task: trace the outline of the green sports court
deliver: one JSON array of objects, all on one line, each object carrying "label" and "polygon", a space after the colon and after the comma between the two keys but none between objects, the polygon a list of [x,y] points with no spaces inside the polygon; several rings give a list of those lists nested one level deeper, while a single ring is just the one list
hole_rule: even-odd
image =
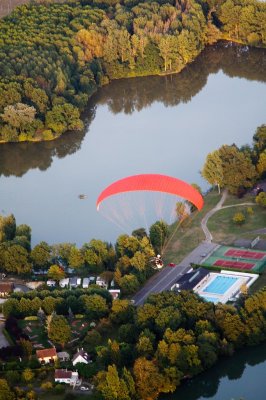
[{"label": "green sports court", "polygon": [[266,251],[238,248],[236,247],[220,246],[214,250],[209,257],[204,260],[201,264],[208,266],[218,267],[222,269],[233,269],[242,270],[247,272],[250,271],[258,273],[262,273],[266,266]]}]

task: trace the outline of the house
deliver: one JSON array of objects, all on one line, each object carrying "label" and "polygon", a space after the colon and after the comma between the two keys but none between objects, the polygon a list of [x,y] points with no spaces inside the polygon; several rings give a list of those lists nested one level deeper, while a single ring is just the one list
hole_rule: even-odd
[{"label": "house", "polygon": [[69,284],[70,288],[76,288],[81,285],[81,278],[76,277],[73,277],[69,278]]},{"label": "house", "polygon": [[51,287],[55,287],[56,285],[56,281],[52,280],[48,280],[46,284],[47,284],[47,286]]},{"label": "house", "polygon": [[54,361],[57,360],[58,357],[57,356],[56,350],[54,347],[52,348],[38,350],[36,351],[36,355],[40,363],[44,363],[46,364]]},{"label": "house", "polygon": [[84,288],[88,288],[90,283],[90,282],[89,278],[83,278],[83,282],[82,287]]},{"label": "house", "polygon": [[108,285],[108,283],[102,278],[98,276],[96,279],[96,284],[101,287],[107,289]]},{"label": "house", "polygon": [[111,294],[113,299],[115,300],[116,299],[120,296],[120,291],[121,293],[120,289],[110,289],[108,290],[110,294]]},{"label": "house", "polygon": [[88,364],[92,362],[89,355],[82,349],[84,348],[80,349],[78,349],[77,353],[73,356],[72,363],[74,366],[78,363],[83,363]]},{"label": "house", "polygon": [[69,283],[69,278],[63,278],[65,279],[61,279],[59,282],[59,286],[62,288],[68,287]]},{"label": "house", "polygon": [[64,351],[60,352],[59,353],[58,351],[57,356],[59,360],[64,362],[65,361],[69,361],[70,357],[69,353],[68,353]]},{"label": "house", "polygon": [[79,380],[78,372],[74,371],[69,371],[65,369],[56,369],[55,372],[55,382],[59,383],[63,383],[68,384],[72,386],[74,386],[78,384]]},{"label": "house", "polygon": [[10,293],[12,293],[14,289],[14,284],[11,282],[0,282],[0,297],[8,297]]}]

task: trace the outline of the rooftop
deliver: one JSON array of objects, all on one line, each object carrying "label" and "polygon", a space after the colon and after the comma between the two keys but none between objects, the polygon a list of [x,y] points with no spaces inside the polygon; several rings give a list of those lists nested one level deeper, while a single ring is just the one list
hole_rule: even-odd
[{"label": "rooftop", "polygon": [[50,357],[51,358],[57,356],[56,349],[54,348],[47,348],[49,349],[45,349],[37,350],[36,353],[37,358],[46,358]]}]

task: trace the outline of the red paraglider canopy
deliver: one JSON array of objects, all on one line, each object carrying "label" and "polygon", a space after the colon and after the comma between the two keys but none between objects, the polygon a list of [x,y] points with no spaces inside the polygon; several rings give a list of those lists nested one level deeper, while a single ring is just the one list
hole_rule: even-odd
[{"label": "red paraglider canopy", "polygon": [[157,174],[143,174],[139,175],[136,175],[124,178],[113,183],[106,188],[102,192],[99,196],[96,203],[97,211],[102,201],[109,197],[120,193],[134,191],[152,191],[163,192],[181,197],[190,202],[199,210],[201,210],[203,206],[203,199],[201,195],[194,187],[183,181],[179,179],[173,177]]}]

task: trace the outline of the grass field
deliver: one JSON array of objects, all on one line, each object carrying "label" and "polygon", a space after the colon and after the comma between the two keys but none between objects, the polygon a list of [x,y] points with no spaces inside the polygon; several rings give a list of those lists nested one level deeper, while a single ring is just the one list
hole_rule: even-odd
[{"label": "grass field", "polygon": [[204,205],[203,209],[199,212],[192,213],[190,217],[185,221],[183,225],[176,230],[176,223],[171,227],[170,240],[165,248],[164,256],[164,260],[165,264],[172,262],[178,263],[203,241],[205,237],[200,225],[201,221],[205,214],[217,204],[221,196],[217,192],[211,191],[204,199]]},{"label": "grass field", "polygon": [[27,3],[30,1],[28,0],[0,0],[0,17],[2,17],[9,14],[16,6]]},{"label": "grass field", "polygon": [[[251,232],[260,229],[265,228],[266,214],[266,210],[254,204],[254,206],[251,206],[254,212],[254,215],[249,215],[247,211],[248,206],[237,206],[235,207],[222,209],[218,211],[209,219],[208,224],[208,228],[211,232],[213,236],[213,241],[226,245],[231,244],[237,239],[242,237],[245,238],[248,234],[251,238],[255,238],[258,235]],[[238,225],[233,222],[233,217],[237,212],[241,212],[246,216],[246,221],[242,225]]]}]

